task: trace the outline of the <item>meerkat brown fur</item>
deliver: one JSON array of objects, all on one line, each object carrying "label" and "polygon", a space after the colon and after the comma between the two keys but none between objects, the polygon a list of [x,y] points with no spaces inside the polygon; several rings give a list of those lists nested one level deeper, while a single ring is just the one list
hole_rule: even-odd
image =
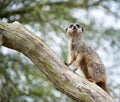
[{"label": "meerkat brown fur", "polygon": [[83,28],[78,24],[70,24],[68,28],[66,28],[66,30],[68,38],[68,62],[65,62],[66,65],[69,66],[74,62],[75,66],[73,70],[74,73],[78,68],[79,67],[80,67],[84,75],[88,80],[93,82],[97,84],[99,86],[109,94],[110,94],[108,88],[106,80],[107,80],[106,77],[105,68],[100,58],[96,52],[96,51],[86,44],[84,40],[82,38]]}]

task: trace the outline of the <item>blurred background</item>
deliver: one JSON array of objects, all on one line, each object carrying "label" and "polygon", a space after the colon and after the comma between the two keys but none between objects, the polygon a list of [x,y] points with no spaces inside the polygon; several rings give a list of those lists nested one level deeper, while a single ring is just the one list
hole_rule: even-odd
[{"label": "blurred background", "polygon": [[[43,39],[58,56],[63,60],[67,60],[67,38],[65,30],[67,26],[71,23],[77,22],[82,25],[84,29],[84,33],[83,35],[85,40],[88,44],[93,46],[99,54],[102,60],[105,65],[108,79],[108,84],[113,98],[115,102],[120,102],[120,46],[119,41],[120,43],[120,0],[0,0],[0,21],[5,22],[11,23],[15,21],[18,21],[35,34]],[[0,102],[74,102],[73,100],[55,89],[53,85],[49,81],[33,63],[26,57],[22,54],[13,50],[4,47],[0,47]]]}]

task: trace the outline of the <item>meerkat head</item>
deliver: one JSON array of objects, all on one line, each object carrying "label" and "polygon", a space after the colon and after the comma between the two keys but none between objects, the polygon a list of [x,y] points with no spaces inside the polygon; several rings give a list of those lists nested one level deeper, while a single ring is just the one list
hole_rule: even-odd
[{"label": "meerkat head", "polygon": [[66,31],[69,36],[73,36],[77,34],[81,34],[83,31],[83,29],[79,24],[75,23],[74,24],[70,24],[66,29]]}]

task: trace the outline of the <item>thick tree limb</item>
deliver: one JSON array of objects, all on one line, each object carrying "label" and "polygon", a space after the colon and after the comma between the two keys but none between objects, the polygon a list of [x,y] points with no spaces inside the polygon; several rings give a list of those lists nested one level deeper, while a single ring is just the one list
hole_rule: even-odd
[{"label": "thick tree limb", "polygon": [[0,22],[0,35],[4,36],[3,37],[3,46],[16,50],[22,53],[32,60],[34,63],[34,64],[38,66],[38,67],[47,77],[53,84],[56,88],[67,95],[73,99],[78,102],[113,102],[111,97],[109,95],[96,85],[95,84],[88,81],[86,79],[79,76],[68,69],[64,64],[55,54],[45,43],[42,39],[39,38],[31,32],[29,31],[19,23],[18,22],[10,23],[12,24],[4,23]]}]

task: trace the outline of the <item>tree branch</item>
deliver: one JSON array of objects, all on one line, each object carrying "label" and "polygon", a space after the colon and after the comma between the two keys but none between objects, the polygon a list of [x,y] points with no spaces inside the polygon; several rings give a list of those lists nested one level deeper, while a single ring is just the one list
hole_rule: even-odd
[{"label": "tree branch", "polygon": [[38,66],[38,67],[47,77],[53,84],[56,88],[73,99],[77,102],[113,102],[111,97],[99,87],[93,83],[90,82],[74,73],[67,68],[64,64],[55,54],[45,43],[42,39],[38,38],[36,35],[29,31],[19,23],[18,22],[10,23],[4,23],[0,22],[0,35],[4,36],[3,37],[3,46],[16,50],[22,53],[32,60],[34,63],[34,64]]}]

